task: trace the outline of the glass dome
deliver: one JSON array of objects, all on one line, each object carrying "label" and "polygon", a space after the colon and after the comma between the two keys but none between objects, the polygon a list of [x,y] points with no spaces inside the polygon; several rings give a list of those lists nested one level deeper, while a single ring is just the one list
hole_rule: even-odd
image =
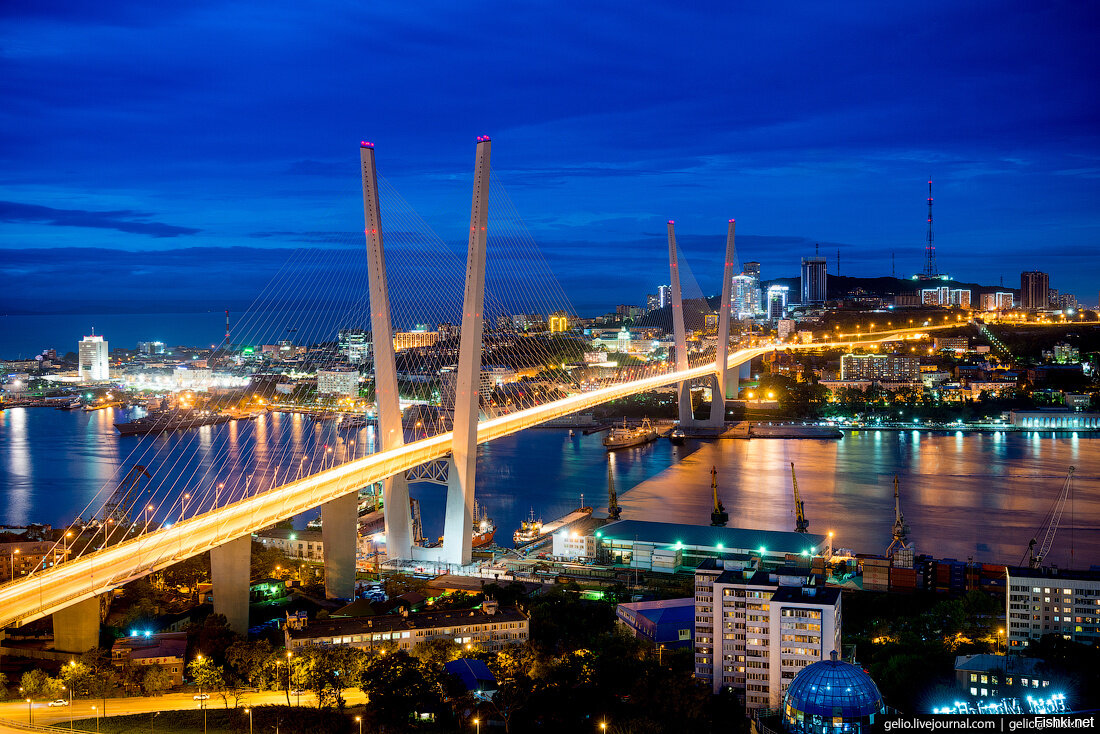
[{"label": "glass dome", "polygon": [[859,732],[868,730],[876,714],[883,710],[882,697],[874,682],[860,668],[837,659],[835,650],[830,660],[818,662],[806,667],[795,676],[784,695],[782,715],[789,731],[806,733]]}]

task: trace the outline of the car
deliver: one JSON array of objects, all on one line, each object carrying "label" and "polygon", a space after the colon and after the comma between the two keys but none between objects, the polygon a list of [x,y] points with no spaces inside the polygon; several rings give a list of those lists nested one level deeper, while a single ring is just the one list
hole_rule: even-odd
[{"label": "car", "polygon": [[210,698],[209,694],[201,693],[203,694],[195,694],[192,699],[198,701],[207,700]]},{"label": "car", "polygon": [[65,699],[57,699],[49,702],[48,705],[50,707],[65,706],[69,706],[69,701]]}]

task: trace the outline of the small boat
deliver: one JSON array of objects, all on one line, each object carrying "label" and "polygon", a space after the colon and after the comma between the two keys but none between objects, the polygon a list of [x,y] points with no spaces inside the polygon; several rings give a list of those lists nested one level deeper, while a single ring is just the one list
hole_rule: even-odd
[{"label": "small boat", "polygon": [[485,546],[492,542],[497,528],[491,518],[484,512],[482,507],[475,500],[474,509],[473,524],[472,547],[477,548]]},{"label": "small boat", "polygon": [[681,428],[675,428],[669,435],[670,442],[674,445],[683,445],[686,438],[686,434]]},{"label": "small boat", "polygon": [[603,441],[604,446],[609,450],[631,447],[645,444],[656,439],[657,434],[647,417],[639,427],[633,428],[628,427],[624,418],[622,427],[613,427]]},{"label": "small boat", "polygon": [[517,546],[535,541],[542,535],[542,519],[536,520],[532,508],[529,520],[522,521],[521,528],[515,531],[513,535],[513,541]]},{"label": "small boat", "polygon": [[80,408],[82,404],[79,399],[74,399],[72,401],[57,407],[58,410],[76,410]]},{"label": "small boat", "polygon": [[357,414],[347,415],[341,417],[338,422],[337,428],[341,430],[357,430],[367,426],[368,421],[364,415]]},{"label": "small boat", "polygon": [[576,434],[574,429],[570,429],[568,433],[569,438],[573,438],[577,435]]},{"label": "small boat", "polygon": [[127,422],[114,424],[121,435],[135,435],[156,434],[220,424],[231,421],[231,416],[204,410],[188,410],[151,413],[142,418]]}]

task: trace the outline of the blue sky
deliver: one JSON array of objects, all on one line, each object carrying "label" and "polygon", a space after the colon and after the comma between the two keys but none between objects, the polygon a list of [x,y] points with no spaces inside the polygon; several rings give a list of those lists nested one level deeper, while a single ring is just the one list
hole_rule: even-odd
[{"label": "blue sky", "polygon": [[[927,177],[936,179],[935,223],[940,268],[964,280],[1017,286],[1021,269],[1048,270],[1052,285],[1095,304],[1100,283],[1100,161],[1097,76],[1100,6],[1089,2],[765,3],[387,3],[197,2],[167,4],[114,0],[109,3],[15,1],[0,8],[0,311],[38,309],[46,292],[57,309],[92,301],[124,309],[249,303],[296,247],[359,248],[362,220],[357,161],[359,139],[376,142],[380,172],[447,242],[460,244],[468,218],[474,138],[493,135],[493,179],[503,185],[575,307],[584,314],[639,301],[668,277],[663,222],[676,218],[683,248],[705,291],[716,290],[726,220],[737,217],[739,258],[761,260],[765,277],[796,276],[798,259],[820,242],[832,273],[838,246],[843,275],[888,275],[893,251],[900,276],[922,268]],[[103,279],[119,285],[104,297]]]}]

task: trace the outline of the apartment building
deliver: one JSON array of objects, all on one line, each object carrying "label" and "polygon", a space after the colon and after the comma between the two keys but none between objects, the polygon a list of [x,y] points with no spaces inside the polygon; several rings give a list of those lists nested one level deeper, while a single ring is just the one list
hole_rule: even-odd
[{"label": "apartment building", "polygon": [[715,694],[726,688],[744,691],[747,710],[766,708],[778,709],[786,688],[801,669],[815,662],[829,659],[830,652],[841,649],[841,597],[840,590],[818,586],[817,578],[806,569],[789,567],[768,571],[725,567],[721,559],[706,559],[695,573],[695,677],[708,682]]},{"label": "apartment building", "polygon": [[1065,569],[1008,567],[1006,571],[1006,635],[1008,648],[1024,648],[1045,634],[1058,634],[1067,639],[1090,645],[1100,643],[1100,571],[1073,571]]}]

